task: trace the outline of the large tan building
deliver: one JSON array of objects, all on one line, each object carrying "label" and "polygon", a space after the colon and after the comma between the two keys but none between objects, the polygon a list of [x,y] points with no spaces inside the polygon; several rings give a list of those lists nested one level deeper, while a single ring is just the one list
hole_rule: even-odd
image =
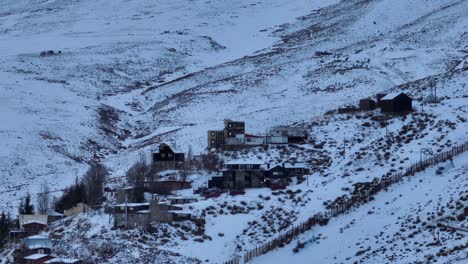
[{"label": "large tan building", "polygon": [[245,122],[241,121],[234,121],[230,119],[224,119],[224,130],[209,130],[207,137],[208,141],[207,148],[210,149],[231,149],[233,145],[244,145],[245,139]]}]

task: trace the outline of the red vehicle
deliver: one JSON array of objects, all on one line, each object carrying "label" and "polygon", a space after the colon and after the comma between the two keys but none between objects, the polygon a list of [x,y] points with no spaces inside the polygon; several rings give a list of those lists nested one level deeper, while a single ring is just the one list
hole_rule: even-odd
[{"label": "red vehicle", "polygon": [[206,193],[205,198],[209,199],[207,198],[216,198],[220,196],[222,194],[219,192],[212,192],[207,194]]},{"label": "red vehicle", "polygon": [[286,185],[277,183],[273,184],[270,187],[271,190],[282,190],[286,189]]},{"label": "red vehicle", "polygon": [[228,193],[232,196],[240,195],[244,195],[245,193],[245,191],[243,190],[232,190]]}]

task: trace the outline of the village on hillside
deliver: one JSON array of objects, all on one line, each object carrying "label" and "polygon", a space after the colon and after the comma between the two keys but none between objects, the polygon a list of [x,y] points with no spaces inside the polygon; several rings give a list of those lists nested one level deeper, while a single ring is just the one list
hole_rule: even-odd
[{"label": "village on hillside", "polygon": [[[139,228],[152,231],[154,223],[172,223],[184,221],[190,221],[199,226],[203,226],[205,222],[204,215],[191,210],[191,204],[204,199],[215,199],[223,195],[235,196],[244,195],[247,188],[269,188],[273,191],[284,190],[288,185],[307,180],[314,168],[314,164],[296,158],[267,162],[255,156],[226,159],[224,153],[236,153],[240,151],[247,153],[252,149],[259,148],[266,150],[271,146],[311,144],[310,137],[305,128],[299,125],[291,126],[273,126],[271,130],[262,135],[247,134],[245,122],[224,119],[224,129],[207,131],[207,153],[198,155],[183,152],[167,143],[161,143],[158,147],[158,151],[151,154],[151,161],[147,162],[144,157],[127,172],[126,178],[127,184],[119,187],[112,183],[112,178],[107,181],[90,178],[92,184],[96,184],[94,191],[103,196],[84,201],[85,183],[77,183],[66,190],[64,195],[55,205],[55,209],[62,208],[60,212],[50,209],[39,208],[41,212],[35,213],[28,197],[22,205],[16,227],[9,231],[10,242],[18,244],[14,254],[15,263],[35,264],[50,263],[86,263],[86,260],[62,258],[53,254],[54,250],[52,241],[56,238],[47,231],[52,227],[66,223],[68,218],[94,210],[103,210],[111,216],[114,228],[123,229]],[[412,99],[403,92],[388,94],[378,94],[375,99],[367,98],[360,100],[358,107],[350,106],[338,109],[337,114],[379,110],[384,115],[406,115],[412,111]],[[210,171],[210,176],[195,188],[187,175],[197,171]],[[184,190],[194,189],[192,195],[181,195],[177,192],[188,194]],[[40,196],[48,199],[48,188]],[[98,178],[99,168],[93,171]]]}]

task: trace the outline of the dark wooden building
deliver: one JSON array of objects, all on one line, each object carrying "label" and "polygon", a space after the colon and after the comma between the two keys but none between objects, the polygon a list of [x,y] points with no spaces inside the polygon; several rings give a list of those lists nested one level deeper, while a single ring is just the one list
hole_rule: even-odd
[{"label": "dark wooden building", "polygon": [[267,168],[264,173],[264,174],[267,179],[275,179],[286,178],[287,176],[287,174],[284,167],[282,165],[278,165],[270,167],[269,164]]},{"label": "dark wooden building", "polygon": [[265,177],[271,179],[278,179],[297,176],[302,176],[309,173],[309,170],[305,164],[301,162],[294,162],[296,163],[288,162],[284,162],[284,163],[271,167],[272,168],[268,167],[267,168],[264,173]]},{"label": "dark wooden building", "polygon": [[164,181],[148,181],[144,183],[144,189],[149,192],[164,195],[170,194],[172,192],[178,190],[188,189],[191,188],[191,182],[187,181],[177,180],[168,180]]},{"label": "dark wooden building", "polygon": [[208,181],[208,188],[217,188],[224,189],[224,177],[222,176],[214,176],[209,180]]},{"label": "dark wooden building", "polygon": [[379,108],[381,107],[380,102],[381,99],[387,95],[384,93],[379,93],[376,95],[377,103],[377,107]]},{"label": "dark wooden building", "polygon": [[265,184],[265,178],[262,167],[261,167],[263,163],[259,161],[242,160],[238,160],[225,163],[226,169],[222,170],[224,181],[225,188],[233,189],[252,188],[263,187]]},{"label": "dark wooden building", "polygon": [[245,134],[245,122],[241,121],[234,121],[230,119],[225,119],[224,122],[224,138],[236,138],[237,135],[240,135]]},{"label": "dark wooden building", "polygon": [[37,234],[42,231],[46,229],[48,226],[47,224],[39,221],[31,221],[24,223],[22,227],[24,231],[28,233],[29,234]]},{"label": "dark wooden building", "polygon": [[224,130],[209,130],[208,133],[208,149],[223,149],[224,141]]},{"label": "dark wooden building", "polygon": [[360,99],[359,106],[360,110],[366,111],[375,110],[377,107],[377,102],[370,98]]},{"label": "dark wooden building", "polygon": [[287,176],[289,177],[298,176],[302,176],[309,173],[309,170],[306,164],[302,162],[285,162],[283,165],[284,168]]},{"label": "dark wooden building", "polygon": [[388,94],[380,99],[380,105],[382,113],[402,113],[412,111],[412,100],[409,96],[404,93],[400,92],[395,92],[397,93],[392,93]]},{"label": "dark wooden building", "polygon": [[159,170],[181,169],[185,160],[185,156],[184,153],[178,152],[176,152],[175,148],[170,146],[164,143],[159,145],[159,152],[155,153],[153,153],[153,166],[156,166]]}]

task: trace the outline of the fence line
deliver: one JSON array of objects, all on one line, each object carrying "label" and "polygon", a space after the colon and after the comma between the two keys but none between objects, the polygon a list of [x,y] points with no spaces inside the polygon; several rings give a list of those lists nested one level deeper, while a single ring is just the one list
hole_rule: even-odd
[{"label": "fence line", "polygon": [[[314,215],[305,221],[297,225],[292,227],[277,237],[265,243],[246,252],[242,257],[244,264],[252,260],[252,259],[289,243],[296,237],[306,231],[311,230],[314,225],[326,225],[331,218],[348,211],[353,208],[370,201],[372,196],[391,185],[398,182],[405,176],[412,176],[416,173],[422,171],[426,168],[451,159],[455,156],[460,154],[468,150],[468,141],[446,151],[426,158],[414,163],[403,172],[390,173],[380,179],[376,178],[371,182],[361,183],[355,185],[355,189],[349,198],[348,194],[337,198],[332,204],[328,206],[326,211]],[[235,256],[223,264],[240,264],[241,256]]]}]

